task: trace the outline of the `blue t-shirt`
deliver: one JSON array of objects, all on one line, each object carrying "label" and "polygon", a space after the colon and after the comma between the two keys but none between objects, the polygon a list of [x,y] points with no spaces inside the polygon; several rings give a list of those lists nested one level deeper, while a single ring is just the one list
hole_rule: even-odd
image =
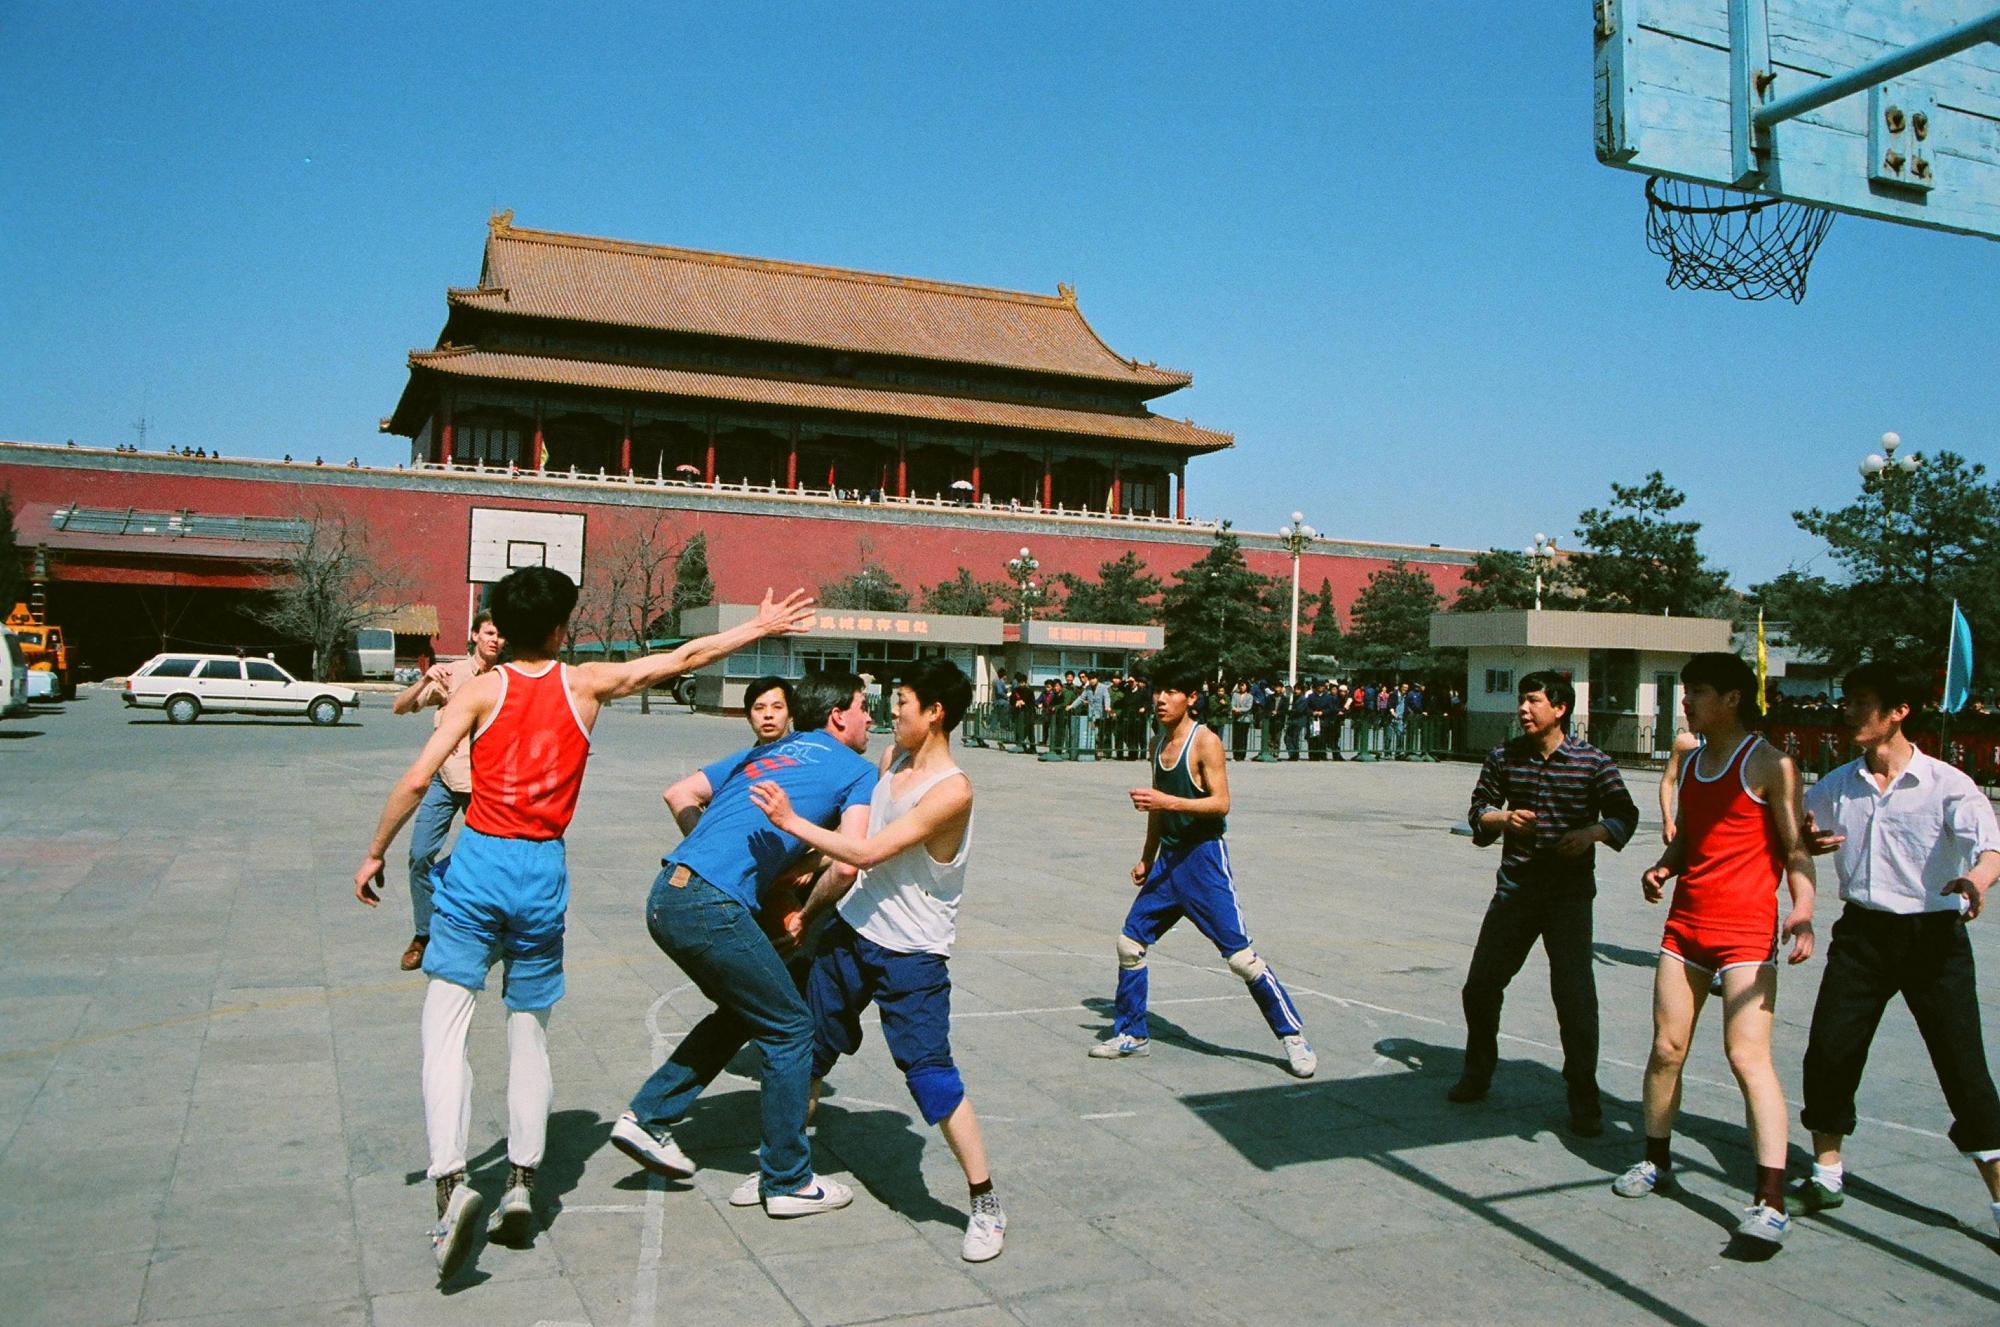
[{"label": "blue t-shirt", "polygon": [[869,805],[878,776],[875,765],[820,730],[741,750],[704,768],[713,796],[693,832],[662,861],[666,865],[684,865],[754,911],[761,888],[804,852],[799,839],[778,831],[748,795],[753,782],[774,781],[788,794],[795,812],[808,821],[833,829],[848,808]]}]

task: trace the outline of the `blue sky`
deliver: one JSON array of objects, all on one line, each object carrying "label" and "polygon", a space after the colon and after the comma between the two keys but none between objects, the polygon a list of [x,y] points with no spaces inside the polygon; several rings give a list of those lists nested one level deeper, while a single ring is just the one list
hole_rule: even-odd
[{"label": "blue sky", "polygon": [[1993,462],[2000,246],[1845,217],[1834,225],[1802,306],[1669,291],[1644,243],[1641,177],[1598,166],[1592,153],[1590,7],[1580,1],[1206,5],[107,5],[0,3],[0,438],[126,442],[143,412],[154,443],[399,460],[407,443],[375,433],[405,383],[403,352],[435,340],[447,285],[474,281],[489,211],[510,206],[519,224],[1050,292],[1069,280],[1098,332],[1118,351],[1193,371],[1196,384],[1159,408],[1238,435],[1237,449],[1191,467],[1192,510],[1271,530],[1295,507],[1336,536],[1485,547],[1573,529],[1575,513],[1654,467],[1687,492],[1711,553],[1742,586],[1814,556],[1788,511],[1851,496],[1857,462],[1882,431]]}]

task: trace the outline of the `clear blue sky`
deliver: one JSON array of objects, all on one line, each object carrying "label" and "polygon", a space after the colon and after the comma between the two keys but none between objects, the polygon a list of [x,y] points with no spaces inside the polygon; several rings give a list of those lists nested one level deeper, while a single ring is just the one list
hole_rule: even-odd
[{"label": "clear blue sky", "polygon": [[519,224],[1049,292],[1069,280],[1098,331],[1118,351],[1193,371],[1196,383],[1160,408],[1237,434],[1237,449],[1191,467],[1192,509],[1272,530],[1294,506],[1335,535],[1484,548],[1572,529],[1576,512],[1654,467],[1687,491],[1711,553],[1744,586],[1815,553],[1787,512],[1851,495],[1856,463],[1882,431],[1993,462],[2000,403],[2000,246],[1845,217],[1835,224],[1801,307],[1666,290],[1661,262],[1645,250],[1640,177],[1598,166],[1592,153],[1590,8],[1580,0],[1512,4],[1108,5],[118,5],[0,2],[0,438],[123,442],[143,412],[154,443],[398,460],[407,444],[375,432],[404,385],[404,351],[434,342],[448,286],[475,280],[488,212],[511,206]]}]

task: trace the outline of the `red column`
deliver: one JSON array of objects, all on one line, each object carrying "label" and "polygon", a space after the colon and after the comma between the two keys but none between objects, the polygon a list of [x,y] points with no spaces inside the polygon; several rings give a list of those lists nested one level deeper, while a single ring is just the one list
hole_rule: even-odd
[{"label": "red column", "polygon": [[715,483],[716,475],[715,423],[712,416],[707,420],[706,435],[706,447],[704,467],[705,482],[711,484]]},{"label": "red column", "polygon": [[437,459],[447,465],[452,464],[454,457],[454,429],[451,398],[447,395],[442,400],[439,417],[437,448]]},{"label": "red column", "polygon": [[1180,520],[1186,520],[1185,467],[1178,468],[1175,475],[1176,505],[1176,518]]},{"label": "red column", "polygon": [[538,401],[535,411],[535,424],[532,453],[535,469],[542,469],[546,461],[546,451],[544,437],[542,405]]},{"label": "red column", "polygon": [[1052,459],[1049,454],[1045,454],[1042,481],[1042,505],[1044,509],[1053,508],[1052,467]]},{"label": "red column", "polygon": [[980,448],[975,447],[972,462],[971,481],[973,486],[972,501],[976,504],[981,500],[982,492],[981,467],[982,452]]},{"label": "red column", "polygon": [[793,490],[798,490],[797,464],[798,460],[798,431],[795,425],[790,431],[786,475],[786,488]]},{"label": "red column", "polygon": [[900,498],[908,498],[907,480],[907,447],[905,438],[899,433],[895,493]]},{"label": "red column", "polygon": [[1121,513],[1122,491],[1122,458],[1116,458],[1113,465],[1111,495],[1110,500],[1110,513],[1115,515]]},{"label": "red column", "polygon": [[629,477],[632,472],[632,414],[629,410],[625,412],[619,464],[622,472]]}]

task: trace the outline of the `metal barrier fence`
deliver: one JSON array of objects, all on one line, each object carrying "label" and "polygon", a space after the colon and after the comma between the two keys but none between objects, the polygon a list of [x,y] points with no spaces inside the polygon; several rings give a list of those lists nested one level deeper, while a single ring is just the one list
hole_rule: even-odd
[{"label": "metal barrier fence", "polygon": [[[1370,763],[1386,761],[1430,762],[1458,754],[1454,724],[1444,716],[1421,716],[1399,721],[1371,716],[1322,717],[1319,722],[1282,723],[1267,717],[1210,721],[1230,760],[1269,763],[1281,761]],[[1094,718],[1086,714],[1047,715],[1014,710],[1005,699],[973,705],[961,723],[962,744],[1036,755],[1043,760],[1143,760],[1158,734],[1149,711],[1125,712]]]}]

